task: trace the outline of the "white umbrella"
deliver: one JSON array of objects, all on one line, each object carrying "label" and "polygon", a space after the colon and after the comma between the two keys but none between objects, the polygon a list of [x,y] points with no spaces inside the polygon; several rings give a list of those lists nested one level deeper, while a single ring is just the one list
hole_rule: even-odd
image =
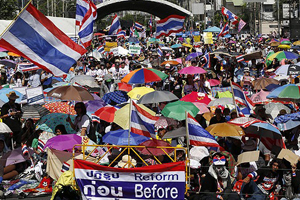
[{"label": "white umbrella", "polygon": [[283,109],[286,110],[287,113],[290,113],[291,109],[284,105],[285,104],[279,103],[271,103],[267,104],[264,106],[266,110],[266,112],[265,110],[266,114],[270,114],[274,120],[276,118],[280,111],[281,110]]},{"label": "white umbrella", "polygon": [[93,76],[83,75],[78,75],[73,78],[72,78],[70,82],[73,84],[75,83],[80,85],[83,86],[87,86],[93,88],[95,88],[100,87]]},{"label": "white umbrella", "polygon": [[2,122],[0,122],[0,133],[11,133],[12,132],[10,128],[4,123]]}]

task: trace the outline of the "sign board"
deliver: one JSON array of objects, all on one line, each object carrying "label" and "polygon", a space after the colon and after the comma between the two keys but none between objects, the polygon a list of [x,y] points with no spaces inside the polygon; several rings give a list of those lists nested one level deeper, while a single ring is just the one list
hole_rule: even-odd
[{"label": "sign board", "polygon": [[195,44],[196,42],[200,42],[201,37],[200,36],[200,35],[196,36],[193,36]]},{"label": "sign board", "polygon": [[282,6],[282,13],[283,11],[282,15],[283,19],[289,19],[289,4],[283,3]]},{"label": "sign board", "polygon": [[204,13],[204,3],[192,3],[192,13],[198,15],[203,15]]},{"label": "sign board", "polygon": [[204,32],[203,34],[204,40],[204,44],[213,44],[212,33],[213,32]]},{"label": "sign board", "polygon": [[279,159],[283,159],[283,158],[290,162],[292,164],[297,164],[299,159],[299,156],[298,156],[290,150],[286,149],[282,149],[277,157]]},{"label": "sign board", "polygon": [[40,104],[44,103],[44,96],[42,87],[36,87],[34,88],[28,88],[26,89],[27,101],[28,104]]},{"label": "sign board", "polygon": [[184,199],[185,187],[185,165],[184,161],[180,162],[162,164],[142,167],[130,168],[119,168],[109,167],[78,159],[79,160],[74,160],[75,178],[82,195],[82,199],[95,199],[99,200],[116,199],[169,199],[167,200],[176,199]]},{"label": "sign board", "polygon": [[248,151],[250,152],[245,152],[241,154],[238,156],[238,160],[236,165],[239,165],[243,163],[253,162],[258,160],[259,158],[259,151]]},{"label": "sign board", "polygon": [[106,52],[110,52],[110,49],[114,48],[118,46],[117,42],[106,42],[105,44],[105,48],[104,48]]},{"label": "sign board", "polygon": [[23,96],[20,102],[20,104],[24,104],[27,103],[27,96],[26,91],[27,87],[12,87],[12,89],[14,89],[16,91],[20,92]]},{"label": "sign board", "polygon": [[129,45],[129,54],[140,54],[141,50],[141,47],[138,45]]}]

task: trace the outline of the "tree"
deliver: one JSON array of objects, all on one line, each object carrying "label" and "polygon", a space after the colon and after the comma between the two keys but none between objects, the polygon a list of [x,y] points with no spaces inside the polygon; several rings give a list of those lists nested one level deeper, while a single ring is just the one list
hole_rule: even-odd
[{"label": "tree", "polygon": [[0,15],[0,19],[6,20],[10,20],[14,19],[14,16],[15,18],[19,9],[18,6],[18,1],[16,0],[0,0],[1,10]]}]

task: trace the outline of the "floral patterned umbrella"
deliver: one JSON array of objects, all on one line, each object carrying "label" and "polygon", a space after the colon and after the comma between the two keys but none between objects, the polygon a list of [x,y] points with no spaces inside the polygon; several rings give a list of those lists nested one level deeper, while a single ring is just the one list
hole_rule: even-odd
[{"label": "floral patterned umbrella", "polygon": [[69,103],[67,102],[51,102],[53,103],[48,103],[42,106],[44,107],[50,111],[52,113],[62,113],[69,114],[70,112],[70,115],[76,115],[75,108],[74,110],[74,105],[69,105]]}]

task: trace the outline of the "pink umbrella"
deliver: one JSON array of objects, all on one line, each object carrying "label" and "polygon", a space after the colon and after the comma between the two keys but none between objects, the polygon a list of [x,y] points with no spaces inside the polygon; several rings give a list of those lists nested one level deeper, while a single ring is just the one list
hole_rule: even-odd
[{"label": "pink umbrella", "polygon": [[45,146],[44,145],[44,149],[49,148],[63,151],[66,150],[70,150],[72,149],[74,145],[83,143],[82,142],[82,137],[75,134],[68,134],[66,135],[58,135],[48,140]]},{"label": "pink umbrella", "polygon": [[231,40],[227,43],[231,44],[235,44],[237,42],[232,40]]},{"label": "pink umbrella", "polygon": [[268,101],[270,99],[267,99],[267,95],[268,96],[270,92],[265,91],[261,90],[261,91],[257,93],[252,95],[250,99],[254,102],[252,103],[260,103]]},{"label": "pink umbrella", "polygon": [[207,73],[203,68],[191,66],[190,67],[186,67],[180,70],[178,73],[183,74],[202,74]]},{"label": "pink umbrella", "polygon": [[291,41],[287,38],[282,38],[281,37],[280,42],[287,41]]},{"label": "pink umbrella", "polygon": [[9,51],[4,48],[0,47],[0,52],[7,51]]},{"label": "pink umbrella", "polygon": [[206,104],[197,102],[192,102],[199,110],[198,114],[201,114],[206,113],[211,111],[208,109]]},{"label": "pink umbrella", "polygon": [[175,126],[177,125],[177,121],[174,119],[162,116],[161,115],[157,121],[156,120],[155,127],[160,128],[167,128],[167,127],[172,125]]},{"label": "pink umbrella", "polygon": [[209,82],[211,87],[216,86],[220,84],[220,81],[216,79],[209,79],[208,82]]}]

